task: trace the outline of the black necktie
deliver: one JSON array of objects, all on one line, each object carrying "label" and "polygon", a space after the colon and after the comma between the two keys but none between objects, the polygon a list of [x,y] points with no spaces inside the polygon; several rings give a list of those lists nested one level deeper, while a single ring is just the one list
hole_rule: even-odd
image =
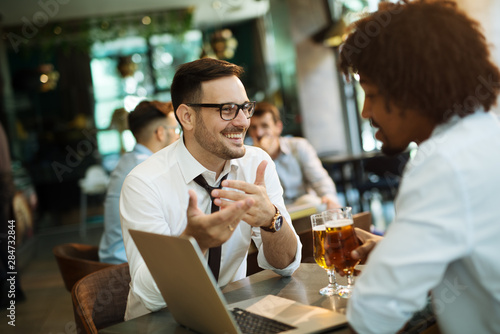
[{"label": "black necktie", "polygon": [[[211,270],[216,280],[218,281],[219,273],[220,269],[221,251],[221,246],[216,246],[218,247],[213,247],[209,249],[209,256],[208,263]],[[213,203],[214,199],[211,194],[212,190],[217,189],[222,189],[221,182],[227,178],[227,174],[223,176],[220,183],[218,187],[213,187],[209,185],[201,174],[194,179],[197,184],[204,188],[208,193],[210,197],[211,201],[211,213],[215,212],[219,210],[218,206]]]}]

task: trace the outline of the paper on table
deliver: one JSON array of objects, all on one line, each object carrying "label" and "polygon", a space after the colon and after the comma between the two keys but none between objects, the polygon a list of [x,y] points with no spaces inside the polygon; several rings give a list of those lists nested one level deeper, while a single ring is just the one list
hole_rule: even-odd
[{"label": "paper on table", "polygon": [[306,305],[289,299],[279,297],[272,295],[268,295],[250,306],[246,308],[246,310],[262,316],[274,319],[296,326],[301,323],[312,321],[315,317],[324,315],[333,312],[329,310],[319,307]]}]

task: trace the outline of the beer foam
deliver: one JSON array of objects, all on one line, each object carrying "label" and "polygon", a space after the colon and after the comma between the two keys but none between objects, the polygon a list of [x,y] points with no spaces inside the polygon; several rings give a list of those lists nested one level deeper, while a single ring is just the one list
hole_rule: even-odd
[{"label": "beer foam", "polygon": [[320,226],[315,226],[313,227],[313,231],[326,231],[326,226],[324,225],[318,225]]},{"label": "beer foam", "polygon": [[354,224],[352,219],[337,219],[339,220],[334,220],[326,221],[325,224],[327,228],[334,228],[341,227]]}]

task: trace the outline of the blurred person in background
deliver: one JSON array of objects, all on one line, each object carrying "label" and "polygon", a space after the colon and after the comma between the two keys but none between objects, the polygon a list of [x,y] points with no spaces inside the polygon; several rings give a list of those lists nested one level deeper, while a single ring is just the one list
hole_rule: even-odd
[{"label": "blurred person in background", "polygon": [[[13,200],[15,192],[9,146],[7,137],[1,122],[0,125],[0,220],[0,295],[0,301],[1,307],[10,307],[12,301],[21,301],[26,298],[20,286],[20,275],[19,268],[15,267],[16,261],[9,261],[9,255],[15,254],[16,246],[16,223],[13,210]],[[18,272],[15,275],[7,274],[9,272]],[[12,292],[12,284],[15,288]],[[13,284],[11,280],[14,276]]]},{"label": "blurred person in background", "polygon": [[122,186],[124,179],[133,168],[144,161],[154,153],[171,144],[179,138],[179,127],[174,115],[172,103],[168,102],[165,103],[157,101],[142,101],[136,107],[128,116],[128,125],[137,142],[133,150],[123,155],[120,159],[116,167],[111,174],[104,206],[104,230],[99,247],[99,257],[101,262],[117,264],[127,262],[120,221],[119,208],[119,199]]},{"label": "blurred person in background", "polygon": [[322,203],[329,209],[340,207],[335,185],[328,173],[324,168],[314,148],[305,138],[286,136],[282,136],[283,126],[278,108],[273,104],[266,102],[259,102],[256,107],[248,133],[252,140],[254,146],[260,147],[269,154],[274,161],[279,178],[284,191],[284,198],[287,205],[313,204],[317,206]]}]

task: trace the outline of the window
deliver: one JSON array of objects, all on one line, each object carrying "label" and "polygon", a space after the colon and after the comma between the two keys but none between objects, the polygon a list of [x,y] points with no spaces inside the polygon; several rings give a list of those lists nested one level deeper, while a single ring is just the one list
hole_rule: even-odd
[{"label": "window", "polygon": [[[112,123],[113,114],[124,109],[128,112],[132,111],[139,102],[145,99],[153,99],[163,101],[170,101],[170,87],[177,65],[198,59],[202,49],[202,33],[197,30],[192,30],[185,33],[181,39],[170,34],[153,35],[148,38],[138,36],[121,38],[112,41],[95,43],[92,48],[91,66],[95,104],[95,112],[94,116],[97,133],[98,148],[103,160],[104,167],[109,171],[113,170],[122,152],[131,150],[135,144],[135,139],[129,130],[119,131],[120,126]],[[115,119],[123,119],[122,116]]]}]

